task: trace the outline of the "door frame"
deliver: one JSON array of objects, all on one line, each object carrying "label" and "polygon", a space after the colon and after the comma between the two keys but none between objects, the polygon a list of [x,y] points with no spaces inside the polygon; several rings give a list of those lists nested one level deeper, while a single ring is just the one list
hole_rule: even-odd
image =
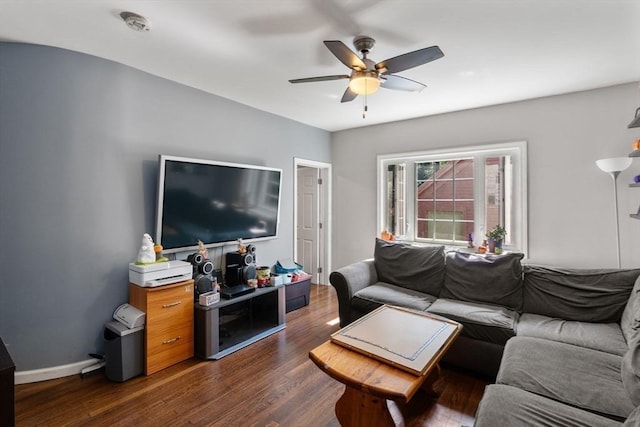
[{"label": "door frame", "polygon": [[325,284],[329,284],[328,277],[331,270],[331,230],[332,226],[331,221],[331,169],[332,165],[328,163],[294,157],[294,177],[293,230],[293,249],[294,259],[297,255],[297,245],[298,199],[297,193],[298,187],[298,167],[308,167],[317,169],[320,177],[323,181],[323,185],[319,186],[318,197],[318,205],[322,207],[318,216],[318,220],[324,225],[318,232],[318,250],[319,264],[322,268],[322,273],[312,272],[306,272],[312,274],[312,283]]}]

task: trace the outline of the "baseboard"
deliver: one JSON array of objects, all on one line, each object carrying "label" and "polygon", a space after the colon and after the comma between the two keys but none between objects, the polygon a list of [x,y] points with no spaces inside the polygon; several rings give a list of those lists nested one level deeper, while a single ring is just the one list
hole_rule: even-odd
[{"label": "baseboard", "polygon": [[86,360],[70,364],[32,370],[26,371],[19,371],[15,372],[15,385],[50,380],[79,374],[83,369],[87,367],[100,362],[98,359],[91,358]]}]

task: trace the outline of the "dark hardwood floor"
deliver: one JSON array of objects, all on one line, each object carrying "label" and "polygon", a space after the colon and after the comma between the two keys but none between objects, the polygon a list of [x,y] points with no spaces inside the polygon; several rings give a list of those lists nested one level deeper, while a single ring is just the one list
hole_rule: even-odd
[{"label": "dark hardwood floor", "polygon": [[[310,305],[287,314],[286,329],[217,361],[189,360],[147,377],[141,376],[122,383],[109,382],[101,372],[84,378],[77,376],[16,386],[16,420],[18,426],[170,426],[338,426],[333,409],[345,387],[324,374],[308,358],[308,351],[327,340],[331,333],[339,329],[337,322],[337,301],[333,287],[312,285]],[[473,417],[486,384],[484,379],[444,368],[440,397],[436,400],[420,395],[415,397],[409,426],[468,426],[473,424]]]}]

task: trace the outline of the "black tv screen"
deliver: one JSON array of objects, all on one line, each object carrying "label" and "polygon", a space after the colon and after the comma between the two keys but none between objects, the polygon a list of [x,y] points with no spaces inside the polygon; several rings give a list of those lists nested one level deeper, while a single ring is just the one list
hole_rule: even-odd
[{"label": "black tv screen", "polygon": [[279,218],[279,207],[282,170],[272,168],[161,155],[159,163],[159,185],[156,224],[156,242],[162,245],[166,253],[178,252],[197,248],[199,239],[208,247],[233,242],[240,238],[247,241],[253,241],[277,237]]}]

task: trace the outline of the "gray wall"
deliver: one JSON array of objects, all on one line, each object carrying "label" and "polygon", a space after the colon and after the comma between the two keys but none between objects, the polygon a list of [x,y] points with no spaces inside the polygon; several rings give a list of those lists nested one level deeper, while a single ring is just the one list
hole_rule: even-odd
[{"label": "gray wall", "polygon": [[160,153],[283,168],[280,238],[257,244],[260,263],[270,264],[282,257],[293,257],[293,157],[329,162],[331,134],[114,63],[87,55],[54,48],[22,44],[0,43],[0,272],[0,336],[7,345],[19,371],[56,366],[88,359],[87,353],[102,351],[102,328],[117,305],[128,300],[128,263],[135,259],[142,234],[154,230],[158,157]]},{"label": "gray wall", "polygon": [[[333,269],[373,255],[374,239],[378,231],[376,227],[376,155],[518,140],[528,140],[528,171],[529,257],[532,262],[578,267],[616,267],[615,224],[613,212],[613,187],[611,179],[596,167],[595,160],[600,158],[626,156],[632,151],[631,143],[640,137],[640,129],[626,128],[640,102],[640,93],[635,83],[607,88],[539,99],[337,132],[332,135],[333,199]],[[640,173],[640,159],[636,159],[630,168],[619,176],[620,229],[623,267],[640,267],[640,221],[630,218],[628,214],[637,212],[640,201],[640,189],[628,187],[632,177]]]}]

